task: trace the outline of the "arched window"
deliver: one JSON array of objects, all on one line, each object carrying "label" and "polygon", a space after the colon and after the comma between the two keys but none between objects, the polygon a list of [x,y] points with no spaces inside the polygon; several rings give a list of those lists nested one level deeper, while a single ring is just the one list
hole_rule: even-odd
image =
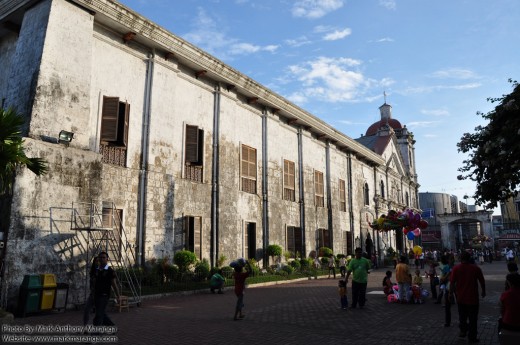
[{"label": "arched window", "polygon": [[367,183],[365,183],[364,186],[363,190],[364,194],[364,203],[365,205],[369,205],[370,204],[369,201],[369,187]]},{"label": "arched window", "polygon": [[385,198],[385,186],[383,181],[381,179],[380,184],[380,193],[382,198]]}]

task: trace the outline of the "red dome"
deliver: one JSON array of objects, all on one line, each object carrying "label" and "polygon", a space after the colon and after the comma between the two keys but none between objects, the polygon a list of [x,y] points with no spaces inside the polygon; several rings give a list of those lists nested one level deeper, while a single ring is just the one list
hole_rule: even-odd
[{"label": "red dome", "polygon": [[[380,120],[371,125],[367,130],[365,135],[367,136],[371,136],[376,135],[379,129],[385,125],[387,121],[385,120]],[[401,129],[403,128],[401,124],[398,120],[394,119],[389,119],[388,122],[391,128],[396,129]]]}]

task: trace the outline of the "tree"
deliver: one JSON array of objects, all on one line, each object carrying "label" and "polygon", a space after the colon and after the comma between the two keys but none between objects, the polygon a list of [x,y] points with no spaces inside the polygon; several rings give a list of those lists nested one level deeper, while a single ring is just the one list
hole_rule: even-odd
[{"label": "tree", "polygon": [[13,109],[4,110],[0,108],[0,195],[11,192],[12,185],[17,168],[21,166],[25,166],[38,176],[47,173],[47,167],[45,161],[40,158],[28,158],[25,153],[23,145],[24,142],[21,135],[21,129],[24,123],[24,118]]},{"label": "tree", "polygon": [[477,183],[476,191],[473,196],[476,205],[484,205],[490,209],[496,207],[498,203],[516,195],[520,182],[520,143],[518,139],[520,135],[520,86],[517,81],[509,80],[513,87],[512,93],[498,98],[487,98],[490,103],[499,103],[494,109],[486,114],[480,112],[476,113],[490,122],[485,126],[477,126],[474,133],[464,133],[458,145],[458,152],[469,153],[469,158],[463,161],[463,167],[457,169],[464,174],[458,176],[459,180],[469,179]]}]

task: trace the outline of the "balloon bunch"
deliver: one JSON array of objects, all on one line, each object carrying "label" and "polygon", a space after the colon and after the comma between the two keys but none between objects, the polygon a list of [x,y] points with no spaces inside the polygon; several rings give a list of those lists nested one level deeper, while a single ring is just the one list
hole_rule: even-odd
[{"label": "balloon bunch", "polygon": [[403,228],[403,232],[409,240],[413,240],[417,236],[421,236],[421,229],[424,229],[428,227],[428,221],[421,219],[421,214],[409,209],[402,211],[398,211],[390,210],[387,215],[382,215],[369,225],[373,229],[381,231],[388,231]]}]

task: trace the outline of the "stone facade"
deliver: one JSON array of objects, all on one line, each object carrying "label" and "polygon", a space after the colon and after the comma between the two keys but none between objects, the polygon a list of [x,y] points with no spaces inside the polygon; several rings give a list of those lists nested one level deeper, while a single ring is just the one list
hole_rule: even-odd
[{"label": "stone facade", "polygon": [[[7,67],[0,70],[0,97],[4,107],[14,107],[27,117],[26,148],[28,156],[40,156],[48,162],[50,173],[39,178],[24,169],[17,175],[11,210],[8,232],[4,229],[6,244],[2,290],[3,300],[14,300],[24,274],[56,273],[59,281],[70,283],[70,303],[82,303],[86,266],[92,247],[85,233],[71,224],[69,213],[79,214],[80,205],[94,205],[100,209],[111,203],[120,212],[123,231],[139,265],[153,258],[173,257],[176,251],[190,247],[214,266],[220,256],[256,258],[262,266],[269,264],[264,249],[270,244],[278,244],[287,250],[296,250],[307,257],[321,245],[332,247],[335,253],[352,253],[354,246],[364,246],[367,235],[371,235],[380,251],[397,244],[394,234],[380,236],[368,227],[368,222],[390,209],[418,208],[418,186],[414,163],[413,136],[401,128],[382,126],[376,133],[354,140],[220,61],[114,1],[106,0],[6,0],[0,6],[0,23],[9,23],[0,30],[0,62]],[[60,130],[74,132],[73,140],[68,144],[57,142]],[[377,148],[367,145],[364,141],[371,138],[379,139]]]}]

